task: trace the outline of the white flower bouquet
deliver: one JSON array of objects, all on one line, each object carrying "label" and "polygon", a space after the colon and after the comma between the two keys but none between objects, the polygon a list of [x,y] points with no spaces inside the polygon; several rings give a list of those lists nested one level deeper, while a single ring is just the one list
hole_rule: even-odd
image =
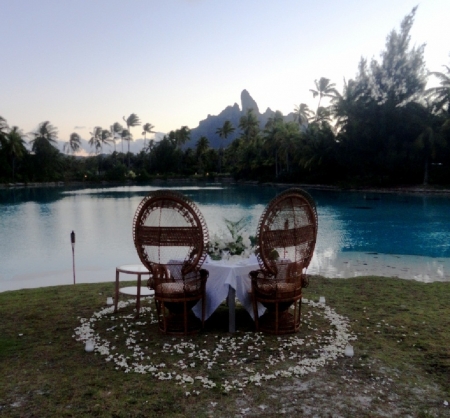
[{"label": "white flower bouquet", "polygon": [[242,218],[235,222],[225,219],[224,220],[227,230],[211,236],[210,240],[208,253],[213,260],[218,260],[236,255],[245,258],[249,257],[250,255],[254,253],[255,237],[249,235],[244,229],[246,225],[246,218]]}]

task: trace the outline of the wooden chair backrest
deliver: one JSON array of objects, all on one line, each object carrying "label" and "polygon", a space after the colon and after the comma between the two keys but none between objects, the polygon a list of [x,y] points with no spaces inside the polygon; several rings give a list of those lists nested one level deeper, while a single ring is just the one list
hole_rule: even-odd
[{"label": "wooden chair backrest", "polygon": [[256,254],[261,268],[273,276],[286,275],[286,279],[291,276],[298,276],[309,264],[313,254],[317,238],[318,220],[315,203],[311,196],[302,189],[297,188],[284,191],[274,198],[266,207],[259,221]]},{"label": "wooden chair backrest", "polygon": [[179,272],[180,276],[185,276],[191,273],[198,271],[206,258],[209,238],[207,226],[203,216],[195,204],[181,193],[168,190],[159,190],[150,193],[142,200],[136,211],[133,222],[133,237],[135,246],[141,261],[150,271],[162,271],[160,266],[165,266],[172,272]]}]

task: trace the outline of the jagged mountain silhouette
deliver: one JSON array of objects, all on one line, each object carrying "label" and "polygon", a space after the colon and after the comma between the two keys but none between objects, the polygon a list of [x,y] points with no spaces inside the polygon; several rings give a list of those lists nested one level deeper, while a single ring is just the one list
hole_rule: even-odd
[{"label": "jagged mountain silhouette", "polygon": [[[237,137],[241,134],[238,127],[240,118],[247,112],[247,109],[253,109],[259,121],[261,129],[263,128],[269,118],[274,116],[275,112],[268,107],[264,113],[260,113],[257,103],[251,96],[248,91],[244,89],[241,93],[241,107],[236,102],[233,106],[228,106],[221,112],[217,115],[208,115],[205,120],[200,121],[198,127],[191,129],[191,138],[184,146],[184,148],[195,148],[198,139],[202,136],[208,138],[210,147],[217,149],[221,146],[226,147]],[[226,120],[230,121],[235,129],[233,133],[229,135],[227,139],[221,139],[215,131],[222,126]],[[290,113],[284,117],[285,121],[294,121],[294,113]]]}]

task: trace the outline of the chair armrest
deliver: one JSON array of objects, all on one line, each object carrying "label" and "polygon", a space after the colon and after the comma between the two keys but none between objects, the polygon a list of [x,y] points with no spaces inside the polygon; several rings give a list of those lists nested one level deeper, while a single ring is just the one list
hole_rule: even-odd
[{"label": "chair armrest", "polygon": [[270,279],[274,279],[274,276],[270,273],[264,270],[260,269],[258,270],[250,271],[249,276],[252,281],[256,281],[262,279],[266,279],[264,280]]},{"label": "chair armrest", "polygon": [[253,270],[255,271],[250,271],[249,274],[250,279],[256,279],[261,271],[262,270]]}]

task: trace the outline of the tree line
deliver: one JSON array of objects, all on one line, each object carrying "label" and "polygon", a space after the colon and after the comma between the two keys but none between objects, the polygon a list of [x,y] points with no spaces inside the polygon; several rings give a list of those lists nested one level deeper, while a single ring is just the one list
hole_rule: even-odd
[{"label": "tree line", "polygon": [[[124,126],[117,122],[108,129],[94,128],[89,142],[94,154],[84,158],[74,156],[81,146],[79,134],[72,132],[62,154],[56,147],[57,130],[49,121],[42,122],[33,133],[26,135],[16,126],[9,127],[5,119],[0,116],[0,182],[62,181],[102,180],[119,181],[130,179],[145,181],[162,176],[212,176],[218,174],[227,174],[239,179],[334,184],[364,184],[379,185],[431,183],[436,184],[450,184],[450,66],[444,66],[444,72],[427,72],[424,59],[424,45],[410,47],[410,33],[416,11],[416,7],[403,20],[399,31],[394,30],[387,36],[385,49],[378,60],[361,58],[355,78],[344,81],[343,91],[338,91],[334,83],[325,77],[315,80],[311,93],[318,102],[314,110],[302,103],[294,108],[294,121],[287,121],[279,110],[261,127],[253,110],[249,109],[240,119],[237,127],[227,121],[215,131],[224,140],[237,129],[239,136],[226,148],[211,149],[208,138],[203,136],[198,139],[195,148],[185,148],[184,144],[190,139],[190,129],[186,126],[170,132],[159,141],[147,140],[147,134],[153,134],[154,125],[147,123],[143,124],[144,148],[137,154],[130,153],[131,129],[142,125],[139,117],[134,113],[124,119]],[[435,77],[439,82],[438,87],[426,88],[428,77]],[[112,154],[104,154],[105,146],[114,147]],[[30,136],[30,151],[26,146],[26,139]],[[124,142],[128,143],[128,150],[124,151]]]}]

